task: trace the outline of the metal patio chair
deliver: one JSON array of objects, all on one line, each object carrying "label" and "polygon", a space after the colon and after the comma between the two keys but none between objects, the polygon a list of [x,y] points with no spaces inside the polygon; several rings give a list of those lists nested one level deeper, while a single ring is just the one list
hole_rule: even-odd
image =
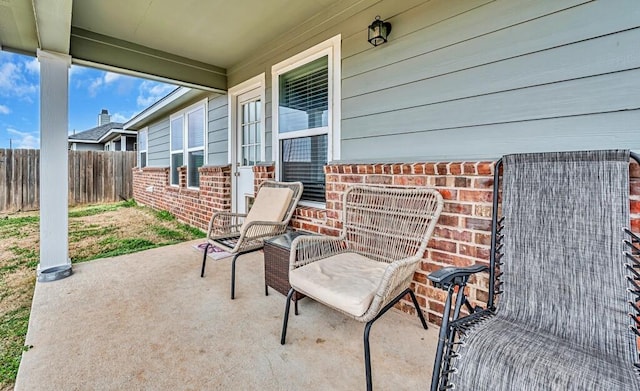
[{"label": "metal patio chair", "polygon": [[372,389],[369,341],[369,334],[372,324],[402,298],[409,293],[424,329],[427,325],[410,285],[416,270],[420,263],[443,206],[442,196],[435,189],[421,188],[414,189],[355,186],[345,192],[343,202],[343,228],[341,237],[311,236],[300,236],[294,240],[291,247],[289,280],[292,287],[288,294],[285,310],[281,340],[282,345],[285,341],[290,305],[293,294],[299,292],[356,320],[367,323],[364,330],[364,347],[367,390]]},{"label": "metal patio chair", "polygon": [[204,250],[201,273],[201,277],[204,277],[208,251],[209,246],[216,246],[233,255],[231,275],[231,299],[235,298],[235,271],[236,261],[238,256],[263,249],[264,240],[285,233],[296,206],[302,194],[303,186],[301,182],[286,182],[266,181],[261,184],[252,207],[247,214],[227,212],[218,212],[213,215],[208,226],[207,245]]},{"label": "metal patio chair", "polygon": [[[629,156],[638,161],[638,156],[627,151],[574,152],[509,155],[498,161],[495,171],[490,267],[447,268],[431,273],[429,279],[437,286],[448,291],[430,390],[599,390],[640,391],[640,368],[637,346],[639,319],[640,238],[624,228],[629,226]],[[486,309],[471,306],[463,292],[471,275],[489,271],[489,297]],[[500,169],[502,167],[502,217],[498,217]],[[460,317],[463,304],[470,315]],[[450,320],[453,296],[457,296]]]}]

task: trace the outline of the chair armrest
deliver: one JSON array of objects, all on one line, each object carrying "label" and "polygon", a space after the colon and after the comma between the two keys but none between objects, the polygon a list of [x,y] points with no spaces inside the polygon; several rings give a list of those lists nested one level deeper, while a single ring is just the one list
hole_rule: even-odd
[{"label": "chair armrest", "polygon": [[321,259],[344,252],[347,248],[343,237],[302,235],[295,238],[291,244],[290,259],[290,270],[297,268]]},{"label": "chair armrest", "polygon": [[[246,214],[242,214],[222,211],[214,213],[209,223],[207,234],[207,238],[214,238],[224,236],[226,236],[231,233],[239,233],[239,229]],[[213,232],[217,233],[213,236]]]},{"label": "chair armrest", "polygon": [[418,265],[421,261],[423,257],[413,256],[392,261],[387,265],[376,292],[376,296],[371,306],[375,312],[391,301],[402,291],[409,287],[413,278]]},{"label": "chair armrest", "polygon": [[279,235],[285,233],[288,224],[285,222],[261,221],[252,221],[247,224],[244,228],[241,233],[240,240],[254,240],[263,238],[267,238]]},{"label": "chair armrest", "polygon": [[427,277],[436,287],[447,290],[450,285],[459,285],[466,281],[471,275],[481,272],[485,272],[489,270],[488,266],[480,265],[472,265],[474,266],[462,267],[446,267],[433,272]]}]

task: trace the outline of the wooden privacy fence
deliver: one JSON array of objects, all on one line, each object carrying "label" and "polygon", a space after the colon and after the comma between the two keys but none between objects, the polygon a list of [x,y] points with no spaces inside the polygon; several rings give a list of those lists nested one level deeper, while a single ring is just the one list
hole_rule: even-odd
[{"label": "wooden privacy fence", "polygon": [[[112,202],[132,198],[132,169],[136,164],[136,152],[130,151],[125,152],[105,151],[69,151],[69,170],[68,174],[69,184],[69,205],[75,205],[106,202]],[[0,212],[7,212],[35,210],[39,209],[39,178],[40,150],[20,150],[0,149]]]}]

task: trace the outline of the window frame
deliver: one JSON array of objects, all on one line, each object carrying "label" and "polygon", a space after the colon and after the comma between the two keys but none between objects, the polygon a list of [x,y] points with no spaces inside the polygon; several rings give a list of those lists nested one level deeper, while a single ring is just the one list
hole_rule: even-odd
[{"label": "window frame", "polygon": [[[169,184],[173,187],[180,187],[178,175],[178,184],[171,183],[172,173],[178,167],[173,167],[173,155],[181,153],[183,157],[183,166],[187,166],[186,187],[190,189],[199,190],[199,186],[189,186],[189,152],[203,151],[203,166],[207,165],[208,159],[208,99],[204,99],[181,110],[170,115],[169,120],[169,159],[170,171]],[[194,147],[189,147],[189,114],[197,111],[203,109],[203,142],[202,146]],[[172,123],[176,118],[181,118],[182,122],[182,128],[181,132],[182,138],[182,149],[174,149],[173,146],[172,136],[173,132]]]},{"label": "window frame", "polygon": [[[138,134],[137,140],[138,142],[140,138],[143,134],[145,137],[145,149],[138,149],[139,142],[134,143],[134,148],[137,152],[138,163],[138,167],[142,169],[148,165],[148,152],[149,146],[148,127],[144,127]],[[145,166],[141,165],[142,161],[142,153],[145,153],[145,160],[144,165]]]},{"label": "window frame", "polygon": [[[300,138],[327,134],[327,162],[340,159],[340,133],[341,111],[341,35],[339,34],[308,49],[272,66],[272,154],[272,158],[275,163],[275,169],[276,179],[280,180],[282,167],[280,149],[280,142],[285,139]],[[279,85],[279,76],[307,64],[324,56],[328,56],[328,126],[294,131],[283,133],[279,132],[279,101],[280,96]],[[308,206],[326,208],[326,202],[301,200],[299,204]]]}]

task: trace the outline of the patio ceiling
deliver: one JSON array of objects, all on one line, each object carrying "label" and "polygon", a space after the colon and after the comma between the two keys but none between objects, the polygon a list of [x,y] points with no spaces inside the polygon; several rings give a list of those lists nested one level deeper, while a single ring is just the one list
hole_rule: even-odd
[{"label": "patio ceiling", "polygon": [[[0,44],[2,49],[35,55],[37,48],[71,55],[74,63],[120,72],[167,80],[189,86],[198,86],[213,90],[226,90],[226,68],[238,63],[262,46],[319,13],[330,9],[335,0],[298,1],[294,0],[246,0],[238,1],[216,0],[193,0],[182,2],[171,0],[31,0],[0,0]],[[347,3],[357,4],[367,0],[348,0]],[[345,9],[345,1],[340,1],[340,9]]]}]

